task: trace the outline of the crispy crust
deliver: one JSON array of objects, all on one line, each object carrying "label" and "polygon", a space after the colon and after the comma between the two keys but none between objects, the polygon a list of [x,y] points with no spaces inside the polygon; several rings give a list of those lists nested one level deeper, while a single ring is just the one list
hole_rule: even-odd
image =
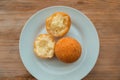
[{"label": "crispy crust", "polygon": [[53,56],[52,54],[51,57],[40,55],[38,55],[42,53],[38,53],[36,47],[37,49],[37,41],[40,41],[40,38],[46,37],[50,38],[48,39],[51,40],[54,44],[53,50],[54,51],[55,43],[54,37],[52,35],[48,34],[41,34],[35,39],[34,44],[34,50],[33,50],[36,56],[40,58],[45,58],[43,59],[48,58],[52,58],[54,56],[54,52],[53,52]]},{"label": "crispy crust", "polygon": [[66,37],[61,39],[56,43],[55,48],[55,54],[58,59],[63,62],[67,63],[71,63],[77,61],[81,55],[81,54],[82,49],[81,46],[78,41],[70,37]]},{"label": "crispy crust", "polygon": [[[46,19],[46,28],[47,32],[55,37],[61,37],[65,35],[69,30],[71,25],[71,20],[69,15],[63,12],[57,12],[51,15],[51,16]],[[64,24],[66,23],[66,27],[63,32],[62,32],[58,34],[53,34],[51,29],[49,29],[50,27],[50,25],[54,17],[58,15],[58,14],[62,16],[63,17],[67,16],[67,20],[66,18]]]}]

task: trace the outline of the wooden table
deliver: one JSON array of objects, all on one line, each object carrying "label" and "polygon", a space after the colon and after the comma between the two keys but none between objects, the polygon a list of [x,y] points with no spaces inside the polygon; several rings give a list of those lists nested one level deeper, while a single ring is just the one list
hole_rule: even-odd
[{"label": "wooden table", "polygon": [[31,15],[32,15],[39,10],[43,9],[43,8],[51,6],[60,5],[69,6],[77,9],[80,10],[90,18],[94,24],[98,32],[100,40],[100,45],[101,43],[100,50],[100,54],[96,64],[92,71],[82,80],[120,80],[120,0],[0,0],[0,80],[37,80],[29,74],[23,65],[23,63],[21,61],[19,53],[19,39],[20,33],[25,23]]}]

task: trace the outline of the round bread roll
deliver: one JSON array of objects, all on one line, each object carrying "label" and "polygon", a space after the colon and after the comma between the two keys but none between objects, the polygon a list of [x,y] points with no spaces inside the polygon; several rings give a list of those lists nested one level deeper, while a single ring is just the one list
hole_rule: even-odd
[{"label": "round bread roll", "polygon": [[55,42],[53,37],[49,34],[40,34],[36,39],[34,43],[34,51],[38,57],[43,58],[52,58],[54,55],[54,50]]},{"label": "round bread roll", "polygon": [[69,37],[64,37],[66,38],[63,38],[59,40],[58,41],[55,46],[55,54],[58,59],[63,62],[67,63],[71,63],[77,61],[81,55],[82,48],[81,47],[81,46],[78,41],[73,38]]},{"label": "round bread roll", "polygon": [[63,12],[57,12],[51,15],[51,16],[46,19],[46,28],[47,32],[55,37],[61,37],[65,35],[69,30],[71,25],[71,20],[69,15]]}]

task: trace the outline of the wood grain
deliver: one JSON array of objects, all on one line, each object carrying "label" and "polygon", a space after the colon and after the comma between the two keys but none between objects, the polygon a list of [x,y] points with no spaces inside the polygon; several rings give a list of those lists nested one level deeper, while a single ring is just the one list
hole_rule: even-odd
[{"label": "wood grain", "polygon": [[20,33],[25,23],[31,15],[32,15],[39,10],[44,8],[46,7],[58,5],[69,6],[77,9],[82,11],[84,13],[91,19],[95,26],[98,32],[100,40],[100,45],[101,43],[100,50],[100,54],[96,64],[92,71],[82,80],[120,80],[120,0],[0,0],[0,80],[37,80],[29,74],[23,65],[20,58],[19,53],[19,39]]}]

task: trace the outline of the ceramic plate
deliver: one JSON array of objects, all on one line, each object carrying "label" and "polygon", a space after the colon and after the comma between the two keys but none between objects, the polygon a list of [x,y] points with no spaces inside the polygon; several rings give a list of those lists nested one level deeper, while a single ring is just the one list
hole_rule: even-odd
[{"label": "ceramic plate", "polygon": [[[90,20],[81,12],[77,10],[70,7],[60,6],[52,6],[54,7],[49,7],[41,10],[36,13],[31,17],[29,19],[26,23],[21,33],[19,44],[20,55],[23,63],[28,71],[37,79],[40,80],[79,80],[86,76],[91,70],[94,66],[98,57],[99,53],[99,42],[98,35],[94,26]],[[82,54],[80,58],[76,62],[69,64],[63,63],[59,61],[59,60],[55,58],[51,59],[39,59],[34,55],[33,48],[33,44],[35,39],[39,34],[43,33],[47,33],[45,27],[45,21],[47,17],[48,17],[55,12],[64,12],[70,15],[72,23],[71,26],[70,31],[64,36],[70,36],[76,39],[81,43],[82,47]]]}]

